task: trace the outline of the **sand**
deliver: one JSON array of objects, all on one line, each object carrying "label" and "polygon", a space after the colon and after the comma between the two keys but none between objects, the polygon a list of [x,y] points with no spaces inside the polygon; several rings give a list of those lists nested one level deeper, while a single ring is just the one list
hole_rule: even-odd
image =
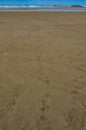
[{"label": "sand", "polygon": [[22,13],[14,13],[0,13],[0,130],[86,130],[86,13],[46,13],[42,12],[34,13],[29,12],[27,13],[22,12]]}]

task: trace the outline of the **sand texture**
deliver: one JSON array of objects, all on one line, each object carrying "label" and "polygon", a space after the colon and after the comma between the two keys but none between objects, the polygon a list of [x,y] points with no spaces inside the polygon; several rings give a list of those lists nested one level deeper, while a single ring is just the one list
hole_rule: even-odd
[{"label": "sand texture", "polygon": [[14,13],[0,13],[0,130],[86,130],[86,13],[46,13],[42,12],[34,13],[29,12],[27,13],[21,12],[23,13]]}]

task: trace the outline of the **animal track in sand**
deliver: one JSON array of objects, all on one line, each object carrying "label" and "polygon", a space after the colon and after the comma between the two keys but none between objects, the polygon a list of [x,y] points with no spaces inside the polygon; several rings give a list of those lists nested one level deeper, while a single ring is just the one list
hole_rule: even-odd
[{"label": "animal track in sand", "polygon": [[42,108],[47,109],[50,107],[48,105],[46,99],[43,98],[41,101],[42,101]]},{"label": "animal track in sand", "polygon": [[45,115],[41,115],[40,118],[41,121],[47,120],[46,119]]},{"label": "animal track in sand", "polygon": [[73,129],[76,130],[84,130],[85,124],[85,119],[86,113],[83,111],[82,110],[79,117],[77,114],[77,110],[79,112],[75,107],[74,109],[72,108],[68,111],[66,121],[67,121],[67,125]]},{"label": "animal track in sand", "polygon": [[51,126],[49,125],[47,125],[48,119],[45,115],[41,115],[39,121],[38,120],[38,125],[37,126],[38,130],[52,130]]},{"label": "animal track in sand", "polygon": [[48,79],[45,80],[41,78],[43,77],[39,76],[38,77],[39,80],[44,82],[48,84],[50,83],[50,80]]},{"label": "animal track in sand", "polygon": [[45,111],[45,107],[40,108],[43,110],[41,111]]},{"label": "animal track in sand", "polygon": [[13,111],[16,104],[18,100],[18,99],[22,94],[23,91],[24,93],[25,87],[23,85],[19,85],[15,87],[12,93],[12,96],[7,106],[9,108],[10,108],[11,111]]}]

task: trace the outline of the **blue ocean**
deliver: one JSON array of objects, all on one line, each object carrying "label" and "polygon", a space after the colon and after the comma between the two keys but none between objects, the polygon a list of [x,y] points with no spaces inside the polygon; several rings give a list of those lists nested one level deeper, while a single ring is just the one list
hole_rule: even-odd
[{"label": "blue ocean", "polygon": [[86,6],[86,0],[0,0],[0,8],[8,8],[12,7],[10,8],[15,7],[13,8],[18,7],[18,8],[21,7],[37,7],[41,6],[39,7],[44,6],[66,6],[77,5]]}]

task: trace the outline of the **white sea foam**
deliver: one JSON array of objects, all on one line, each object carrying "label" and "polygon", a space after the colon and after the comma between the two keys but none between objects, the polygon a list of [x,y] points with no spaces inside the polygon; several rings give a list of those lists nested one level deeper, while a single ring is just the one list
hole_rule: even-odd
[{"label": "white sea foam", "polygon": [[0,5],[0,8],[37,8],[40,7],[38,8],[43,7],[43,6],[30,5]]},{"label": "white sea foam", "polygon": [[49,8],[56,7],[54,5],[50,6],[52,5],[0,5],[0,8]]}]

